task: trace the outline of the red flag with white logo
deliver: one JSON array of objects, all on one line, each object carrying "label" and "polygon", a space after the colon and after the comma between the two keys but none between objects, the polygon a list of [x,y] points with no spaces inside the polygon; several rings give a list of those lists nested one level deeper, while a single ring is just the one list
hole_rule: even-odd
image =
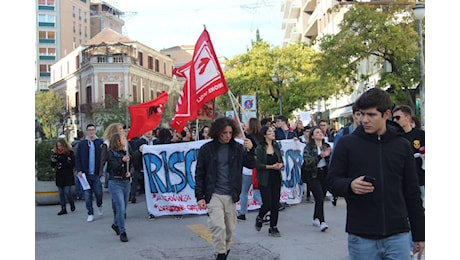
[{"label": "red flag with white logo", "polygon": [[163,91],[156,99],[141,104],[130,106],[128,107],[131,118],[131,127],[127,137],[128,141],[129,140],[134,137],[139,136],[150,130],[152,130],[160,124],[161,119],[163,111],[164,105],[167,101],[168,93]]},{"label": "red flag with white logo", "polygon": [[190,83],[190,77],[191,61],[178,68],[173,69],[173,74],[179,77],[183,77],[186,80],[183,88],[178,100],[176,107],[175,114],[170,123],[170,126],[176,130],[177,132],[181,132],[186,125],[189,120],[193,120],[197,118],[196,97],[196,91],[192,87]]},{"label": "red flag with white logo", "polygon": [[195,84],[196,93],[197,111],[208,101],[227,92],[228,88],[225,78],[216,55],[209,35],[206,29],[204,29],[195,46],[193,58],[193,65],[190,72],[190,80],[193,88],[193,84]]},{"label": "red flag with white logo", "polygon": [[205,28],[195,46],[194,53],[192,61],[175,70],[175,75],[187,78],[176,108],[176,113],[170,124],[176,131],[181,132],[189,120],[193,120],[197,118],[197,111],[201,109],[205,103],[228,91],[228,87],[218,60],[216,55],[209,35]]}]

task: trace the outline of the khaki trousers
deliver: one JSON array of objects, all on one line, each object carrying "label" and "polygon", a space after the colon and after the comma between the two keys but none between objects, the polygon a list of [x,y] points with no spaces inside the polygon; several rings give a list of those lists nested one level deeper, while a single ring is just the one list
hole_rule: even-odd
[{"label": "khaki trousers", "polygon": [[210,202],[207,206],[208,210],[208,224],[213,241],[213,245],[215,250],[218,254],[226,253],[229,249],[232,242],[232,236],[234,231],[236,227],[237,218],[236,204],[232,200],[231,196],[227,195],[221,195],[214,193],[211,198]]}]

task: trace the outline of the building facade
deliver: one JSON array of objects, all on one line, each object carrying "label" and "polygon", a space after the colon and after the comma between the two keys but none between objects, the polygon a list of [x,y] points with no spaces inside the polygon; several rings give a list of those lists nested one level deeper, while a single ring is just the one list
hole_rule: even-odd
[{"label": "building facade", "polygon": [[[143,103],[156,98],[163,90],[169,92],[174,84],[172,72],[175,60],[137,41],[132,40],[109,28],[104,28],[100,33],[51,66],[51,83],[48,88],[61,95],[66,104],[66,114],[69,136],[75,136],[77,129],[83,130],[88,123],[94,123],[98,116],[102,116],[105,109],[118,105],[122,102],[129,104]],[[167,103],[170,107],[176,105]]]}]

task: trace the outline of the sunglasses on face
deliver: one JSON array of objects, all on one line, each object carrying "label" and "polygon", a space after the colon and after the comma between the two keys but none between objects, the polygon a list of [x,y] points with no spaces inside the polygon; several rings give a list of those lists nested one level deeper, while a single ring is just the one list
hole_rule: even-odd
[{"label": "sunglasses on face", "polygon": [[397,115],[399,116],[395,116],[394,115],[393,120],[399,121],[401,117],[402,116]]}]

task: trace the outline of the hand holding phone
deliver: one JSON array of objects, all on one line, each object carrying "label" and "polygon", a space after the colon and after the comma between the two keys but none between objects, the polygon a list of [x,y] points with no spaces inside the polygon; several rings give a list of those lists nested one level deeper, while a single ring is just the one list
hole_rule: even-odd
[{"label": "hand holding phone", "polygon": [[371,183],[373,186],[374,184],[376,179],[373,177],[366,175],[365,175],[363,179],[363,181],[365,181]]}]

